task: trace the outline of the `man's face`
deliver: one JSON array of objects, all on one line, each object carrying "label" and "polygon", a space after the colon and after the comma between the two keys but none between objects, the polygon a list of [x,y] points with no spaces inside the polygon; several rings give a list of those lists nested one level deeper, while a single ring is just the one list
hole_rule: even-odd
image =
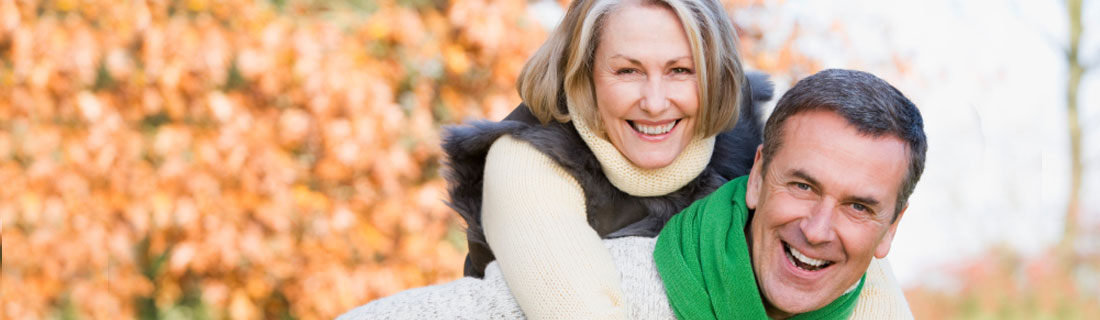
[{"label": "man's face", "polygon": [[873,256],[881,258],[887,255],[900,215],[892,222],[897,192],[906,173],[908,162],[907,146],[901,139],[888,135],[875,138],[862,135],[842,117],[830,111],[811,111],[790,116],[784,125],[782,143],[764,170],[759,147],[748,185],[746,204],[756,212],[750,224],[749,236],[753,268],[770,317],[781,318],[818,309],[833,301],[858,281],[867,268]]}]

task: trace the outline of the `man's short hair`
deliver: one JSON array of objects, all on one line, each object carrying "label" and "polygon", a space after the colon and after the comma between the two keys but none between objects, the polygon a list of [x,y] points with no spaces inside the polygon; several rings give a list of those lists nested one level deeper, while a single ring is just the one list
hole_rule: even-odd
[{"label": "man's short hair", "polygon": [[888,135],[895,136],[906,142],[909,153],[908,169],[897,194],[895,213],[891,221],[896,220],[898,214],[905,206],[923,171],[927,146],[922,117],[917,107],[896,88],[879,78],[869,73],[851,70],[829,69],[803,79],[781,97],[765,125],[762,152],[762,170],[767,168],[768,160],[772,158],[782,144],[782,131],[784,122],[791,116],[808,111],[826,110],[840,115],[861,134],[877,137]]}]

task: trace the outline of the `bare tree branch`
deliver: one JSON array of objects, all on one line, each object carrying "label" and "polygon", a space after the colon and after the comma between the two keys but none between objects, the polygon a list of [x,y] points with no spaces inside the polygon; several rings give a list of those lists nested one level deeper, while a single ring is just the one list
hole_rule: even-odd
[{"label": "bare tree branch", "polygon": [[1082,65],[1080,50],[1080,44],[1083,29],[1082,20],[1082,0],[1067,0],[1065,4],[1066,13],[1069,19],[1069,30],[1067,57],[1068,72],[1067,91],[1067,129],[1070,139],[1071,179],[1069,199],[1065,219],[1063,239],[1060,246],[1064,248],[1070,248],[1076,240],[1079,231],[1078,224],[1081,208],[1081,188],[1084,176],[1083,149],[1083,135],[1079,98],[1081,82],[1086,69]]}]

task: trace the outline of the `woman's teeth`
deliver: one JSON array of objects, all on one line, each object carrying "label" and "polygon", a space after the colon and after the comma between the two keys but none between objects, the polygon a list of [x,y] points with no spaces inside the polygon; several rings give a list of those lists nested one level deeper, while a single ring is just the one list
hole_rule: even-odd
[{"label": "woman's teeth", "polygon": [[672,121],[662,125],[645,125],[632,121],[630,123],[635,130],[641,133],[648,135],[661,135],[670,132],[675,126],[678,121]]}]

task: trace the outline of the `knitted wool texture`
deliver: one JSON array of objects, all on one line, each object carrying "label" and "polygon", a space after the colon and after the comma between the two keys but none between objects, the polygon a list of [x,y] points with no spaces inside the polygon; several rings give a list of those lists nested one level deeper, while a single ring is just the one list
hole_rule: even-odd
[{"label": "knitted wool texture", "polygon": [[625,319],[627,315],[618,275],[607,250],[602,244],[598,235],[587,223],[583,191],[577,181],[553,160],[528,143],[505,135],[495,141],[487,154],[483,198],[482,221],[487,242],[493,249],[503,275],[516,300],[528,318],[537,319]]},{"label": "knitted wool texture", "polygon": [[[584,193],[577,180],[553,160],[528,143],[508,136],[504,136],[495,141],[486,158],[482,216],[486,239],[492,247],[509,288],[528,317],[537,319],[548,318],[577,319],[583,318],[616,319],[626,318],[628,307],[624,300],[620,281],[607,250],[586,220]],[[622,155],[614,145],[596,134],[576,117],[573,122],[578,132],[595,155],[609,181],[622,191],[635,196],[658,196],[673,192],[690,182],[704,170],[714,149],[715,137],[693,140],[670,165],[660,169],[646,170],[637,167]]]},{"label": "knitted wool texture", "polygon": [[[615,187],[628,194],[640,197],[660,196],[676,191],[698,176],[703,171],[710,160],[714,149],[715,135],[703,138],[694,137],[685,148],[670,165],[662,168],[652,169],[639,168],[628,159],[610,142],[602,136],[597,134],[581,117],[572,117],[575,128],[599,161],[607,178]],[[573,111],[573,107],[569,106],[570,114],[578,114]]]},{"label": "knitted wool texture", "polygon": [[851,319],[888,319],[911,320],[913,316],[906,299],[899,285],[887,259],[873,259],[866,273],[867,280],[862,289]]},{"label": "knitted wool texture", "polygon": [[[512,296],[500,272],[499,263],[493,262],[485,269],[485,278],[467,277],[437,285],[412,289],[384,298],[378,299],[349,311],[336,319],[345,320],[401,319],[524,319],[524,314]],[[624,296],[629,302],[629,319],[676,319],[665,293],[665,288],[657,270],[653,257],[654,248],[658,238],[627,237],[602,241],[607,247],[622,279]],[[893,276],[887,261],[874,259],[867,272],[867,277],[855,310],[850,319],[867,320],[909,320],[913,319],[904,297]]]}]

